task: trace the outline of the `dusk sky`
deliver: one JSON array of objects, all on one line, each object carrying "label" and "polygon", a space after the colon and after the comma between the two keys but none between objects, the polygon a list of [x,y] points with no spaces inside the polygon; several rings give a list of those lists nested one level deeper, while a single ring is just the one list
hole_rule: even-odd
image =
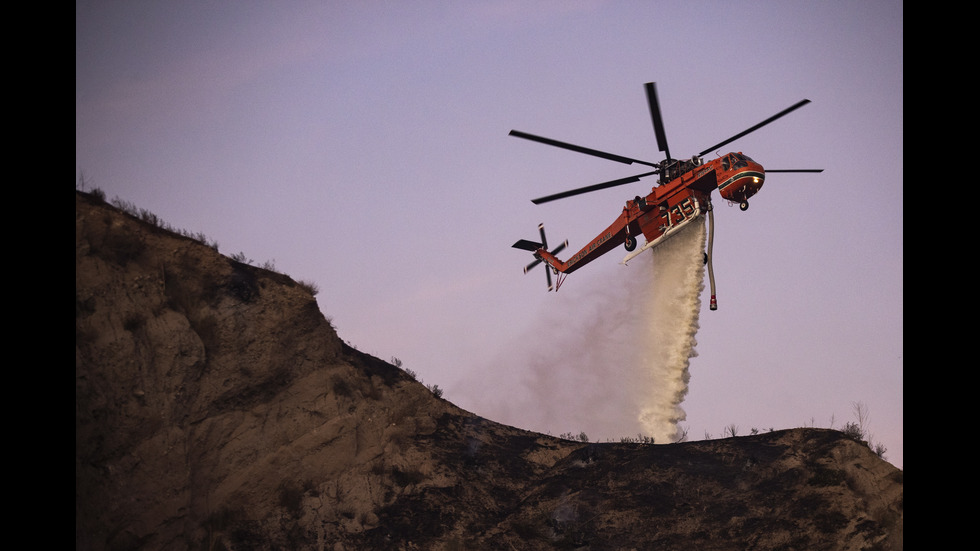
[{"label": "dusk sky", "polygon": [[823,168],[820,174],[770,174],[746,213],[715,195],[714,270],[720,309],[710,312],[705,288],[684,410],[688,439],[720,438],[730,425],[740,433],[809,426],[838,428],[855,420],[855,403],[868,412],[867,429],[891,463],[903,469],[903,7],[901,2],[711,1],[136,1],[76,1],[76,182],[150,211],[172,226],[210,237],[227,256],[237,254],[319,287],[318,305],[347,343],[385,360],[398,359],[452,403],[492,420],[552,435],[584,432],[595,442],[639,434],[635,398],[646,391],[628,352],[649,332],[635,322],[649,305],[635,298],[652,276],[649,251],[623,267],[621,247],[569,276],[558,293],[547,292],[542,268],[523,274],[531,254],[510,247],[518,238],[535,239],[543,221],[551,243],[571,242],[563,258],[585,245],[618,216],[628,198],[649,193],[654,179],[536,206],[529,199],[646,171],[509,136],[511,128],[634,158],[661,161],[642,85],[656,81],[670,152],[687,158],[806,98],[813,102],[717,152],[742,151],[769,169]]}]

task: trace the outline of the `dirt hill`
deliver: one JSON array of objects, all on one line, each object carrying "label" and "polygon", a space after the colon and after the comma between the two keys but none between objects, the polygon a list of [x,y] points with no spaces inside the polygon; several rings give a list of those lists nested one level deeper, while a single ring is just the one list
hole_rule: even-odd
[{"label": "dirt hill", "polygon": [[903,549],[903,472],[878,457],[865,445],[831,429],[795,429],[735,438],[662,445],[576,442],[516,429],[474,415],[439,397],[399,368],[348,347],[321,313],[310,287],[281,274],[237,262],[199,241],[161,228],[150,216],[135,217],[76,190],[76,549],[80,550],[467,549],[709,550],[714,549]]}]

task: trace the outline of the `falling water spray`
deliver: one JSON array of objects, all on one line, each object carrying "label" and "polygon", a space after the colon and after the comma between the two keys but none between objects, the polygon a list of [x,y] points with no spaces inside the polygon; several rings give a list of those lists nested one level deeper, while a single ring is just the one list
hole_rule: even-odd
[{"label": "falling water spray", "polygon": [[638,351],[646,386],[641,392],[639,420],[646,434],[653,437],[655,442],[666,443],[676,441],[683,433],[677,423],[686,419],[686,414],[680,405],[688,391],[690,359],[696,356],[696,334],[699,327],[700,297],[704,287],[705,268],[703,258],[706,236],[704,217],[700,217],[661,245],[652,249],[652,277],[644,299],[645,306],[643,316],[644,337]]}]

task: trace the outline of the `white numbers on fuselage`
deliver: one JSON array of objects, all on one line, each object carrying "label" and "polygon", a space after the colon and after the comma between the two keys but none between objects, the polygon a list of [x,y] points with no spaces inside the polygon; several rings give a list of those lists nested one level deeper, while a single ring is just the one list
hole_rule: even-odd
[{"label": "white numbers on fuselage", "polygon": [[671,208],[669,212],[673,221],[679,222],[684,220],[690,216],[693,216],[697,210],[696,203],[691,197],[685,198],[685,200]]}]

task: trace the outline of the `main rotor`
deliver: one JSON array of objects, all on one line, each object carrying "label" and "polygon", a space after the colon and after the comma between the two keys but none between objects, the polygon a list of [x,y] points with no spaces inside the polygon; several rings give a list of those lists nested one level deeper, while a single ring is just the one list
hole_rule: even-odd
[{"label": "main rotor", "polygon": [[[654,162],[632,158],[530,134],[512,129],[509,135],[625,164],[638,164],[653,167],[652,171],[561,192],[532,200],[536,205],[560,199],[640,181],[642,178],[656,174],[660,175],[659,183],[665,183],[677,175],[670,169],[680,162],[671,157],[660,109],[655,82],[649,82],[644,85],[647,101],[659,151],[665,153],[665,159],[659,162]],[[702,151],[694,156],[694,165],[698,165],[701,157],[757,130],[807,104],[810,100],[804,99],[790,107],[747,129]],[[769,170],[769,172],[820,172],[815,169],[786,169],[784,170]]]}]

